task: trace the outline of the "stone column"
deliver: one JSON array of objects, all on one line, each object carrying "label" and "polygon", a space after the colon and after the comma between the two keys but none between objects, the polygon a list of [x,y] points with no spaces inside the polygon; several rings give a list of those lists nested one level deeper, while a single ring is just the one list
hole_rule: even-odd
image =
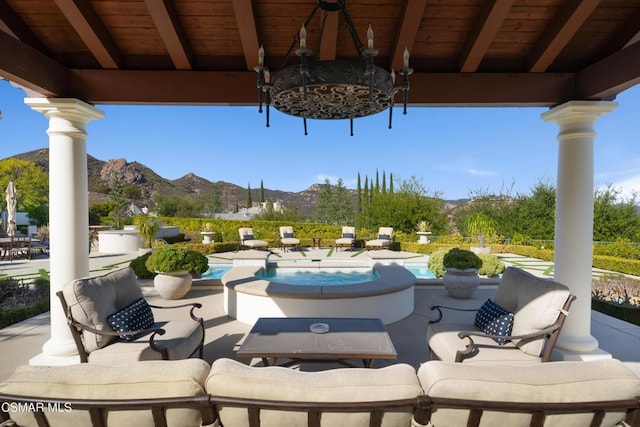
[{"label": "stone column", "polygon": [[84,128],[89,121],[102,118],[105,113],[84,102],[76,99],[25,98],[25,103],[49,119],[49,174],[50,178],[49,203],[50,269],[51,338],[43,345],[43,353],[33,358],[29,363],[49,365],[74,363],[78,361],[76,346],[66,323],[66,319],[56,293],[70,280],[89,275],[88,204],[87,153],[86,144],[87,134]]},{"label": "stone column", "polygon": [[554,280],[566,285],[577,298],[572,307],[556,346],[558,356],[565,360],[580,360],[597,357],[602,357],[606,354],[598,349],[598,342],[591,334],[591,301],[594,188],[593,170],[594,166],[594,123],[600,116],[610,112],[618,105],[614,102],[604,101],[571,101],[553,108],[541,115],[543,120],[556,123],[560,128],[558,136],[559,147],[558,154],[557,187],[556,202]]}]

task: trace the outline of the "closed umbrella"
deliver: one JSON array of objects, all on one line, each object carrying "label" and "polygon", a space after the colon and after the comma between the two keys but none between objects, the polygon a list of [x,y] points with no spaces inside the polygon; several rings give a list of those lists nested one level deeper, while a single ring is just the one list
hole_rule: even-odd
[{"label": "closed umbrella", "polygon": [[16,187],[11,180],[8,185],[6,190],[7,212],[7,234],[12,237],[16,235],[16,222],[17,208]]}]

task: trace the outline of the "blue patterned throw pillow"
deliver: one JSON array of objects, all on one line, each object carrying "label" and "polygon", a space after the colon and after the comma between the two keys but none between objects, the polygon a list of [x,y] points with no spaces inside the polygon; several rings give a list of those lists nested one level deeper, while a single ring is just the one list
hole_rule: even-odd
[{"label": "blue patterned throw pillow", "polygon": [[[145,329],[154,325],[154,319],[152,311],[150,307],[144,298],[140,298],[132,304],[125,308],[115,313],[108,316],[107,320],[115,332],[127,332]],[[124,341],[133,341],[140,337],[137,335],[121,335],[120,338]]]},{"label": "blue patterned throw pillow", "polygon": [[[513,323],[513,313],[510,313],[496,304],[489,298],[483,305],[477,313],[474,323],[474,325],[487,334],[499,336],[507,336],[511,334]],[[504,339],[496,339],[496,342],[500,345],[504,345],[507,341]]]}]

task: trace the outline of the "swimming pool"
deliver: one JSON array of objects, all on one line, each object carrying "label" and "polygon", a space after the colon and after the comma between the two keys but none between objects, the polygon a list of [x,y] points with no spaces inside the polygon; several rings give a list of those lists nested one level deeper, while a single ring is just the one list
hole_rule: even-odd
[{"label": "swimming pool", "polygon": [[404,267],[412,273],[418,279],[435,279],[436,275],[424,264],[405,264]]},{"label": "swimming pool", "polygon": [[232,264],[209,264],[209,268],[206,272],[202,274],[202,278],[212,280],[210,279],[215,279],[220,280],[224,274],[232,268]]}]

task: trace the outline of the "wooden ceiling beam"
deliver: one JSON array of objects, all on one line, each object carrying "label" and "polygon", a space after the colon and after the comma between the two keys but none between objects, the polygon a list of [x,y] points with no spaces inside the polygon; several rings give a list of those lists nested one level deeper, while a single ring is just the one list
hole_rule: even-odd
[{"label": "wooden ceiling beam", "polygon": [[640,38],[640,8],[638,8],[610,38],[603,44],[595,58],[599,60],[603,59],[622,49]]},{"label": "wooden ceiling beam", "polygon": [[320,48],[320,58],[323,60],[335,60],[336,58],[339,23],[339,18],[340,14],[336,12],[326,14],[325,28],[324,29],[322,42]]},{"label": "wooden ceiling beam", "polygon": [[475,72],[480,64],[513,4],[513,0],[488,0],[485,4],[477,17],[468,37],[467,42],[463,50],[460,68],[460,72]]},{"label": "wooden ceiling beam", "polygon": [[5,0],[0,0],[0,27],[4,27],[19,40],[37,50],[46,54],[49,51],[31,29],[20,17]]},{"label": "wooden ceiling beam", "polygon": [[601,0],[570,0],[562,7],[557,15],[547,28],[528,56],[527,63],[529,72],[545,72],[572,38],[597,7]]},{"label": "wooden ceiling beam", "polygon": [[47,97],[62,97],[67,95],[69,76],[69,70],[39,51],[9,35],[0,31],[0,77],[18,84],[26,89]]},{"label": "wooden ceiling beam", "polygon": [[178,17],[176,9],[172,0],[145,0],[146,5],[176,69],[185,70],[190,70],[193,66],[192,62],[193,54],[183,27]]},{"label": "wooden ceiling beam", "polygon": [[617,94],[637,84],[640,84],[640,43],[635,43],[584,69],[576,74],[576,99],[601,99],[606,100],[615,98]]},{"label": "wooden ceiling beam", "polygon": [[122,56],[120,51],[104,24],[91,5],[91,2],[80,0],[54,0],[57,5],[101,66],[108,69],[116,69],[121,67],[122,63]]},{"label": "wooden ceiling beam", "polygon": [[411,52],[424,15],[426,0],[405,0],[404,11],[402,15],[402,20],[397,31],[398,36],[396,40],[392,56],[391,68],[397,70],[403,68],[403,54],[406,47]]},{"label": "wooden ceiling beam", "polygon": [[247,70],[253,71],[254,67],[258,65],[258,51],[260,46],[258,38],[254,13],[251,0],[233,0],[233,6],[241,42]]},{"label": "wooden ceiling beam", "polygon": [[[71,70],[71,93],[76,97],[97,104],[172,104],[230,105],[239,106],[256,105],[255,72],[154,71],[95,70]],[[573,97],[574,82],[572,74],[552,74],[458,73],[414,73],[411,78],[411,89],[409,93],[409,101],[412,106],[452,105],[457,106],[485,105],[524,106],[550,106],[565,102]]]}]

